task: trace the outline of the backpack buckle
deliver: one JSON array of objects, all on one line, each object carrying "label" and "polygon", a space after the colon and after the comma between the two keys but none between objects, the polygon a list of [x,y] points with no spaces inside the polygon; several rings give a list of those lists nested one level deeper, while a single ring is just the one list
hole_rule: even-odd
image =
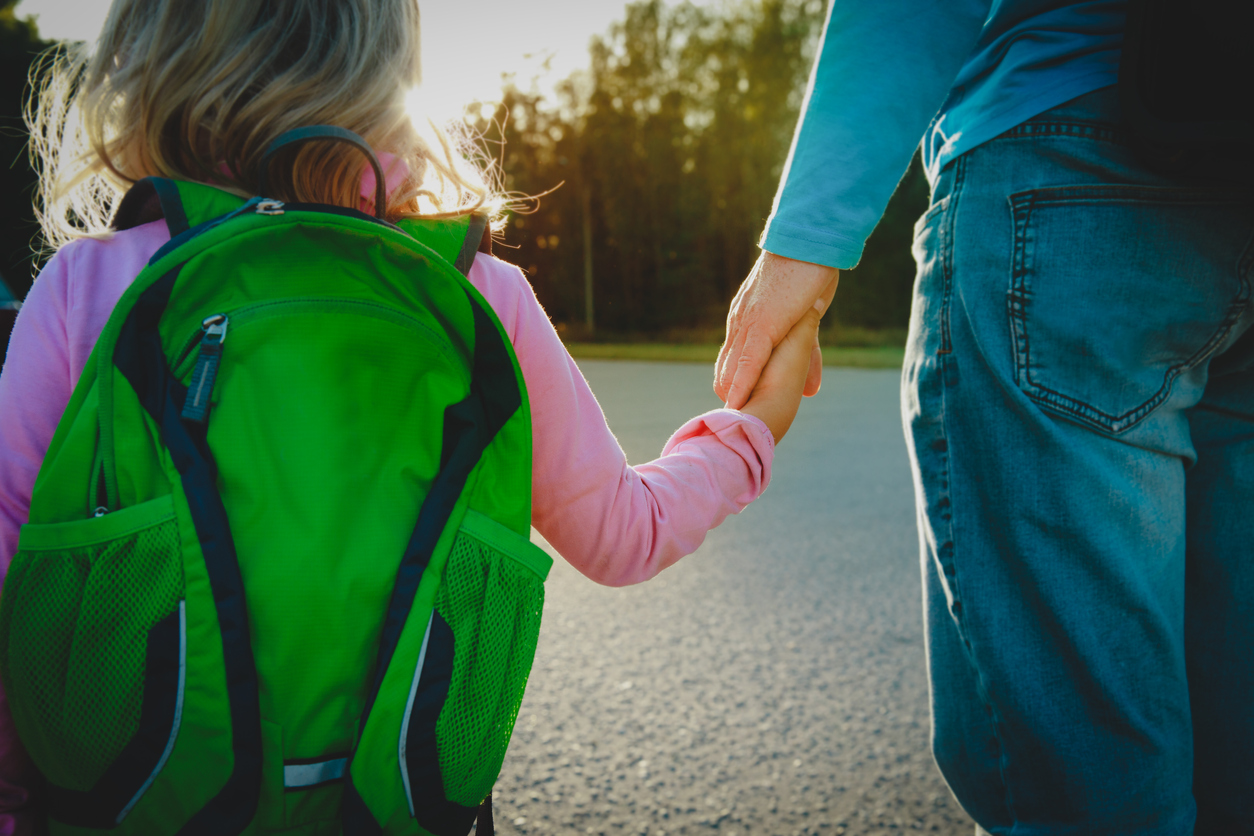
[{"label": "backpack buckle", "polygon": [[282,201],[266,199],[259,202],[256,206],[255,213],[265,215],[280,215],[284,214],[284,205]]}]

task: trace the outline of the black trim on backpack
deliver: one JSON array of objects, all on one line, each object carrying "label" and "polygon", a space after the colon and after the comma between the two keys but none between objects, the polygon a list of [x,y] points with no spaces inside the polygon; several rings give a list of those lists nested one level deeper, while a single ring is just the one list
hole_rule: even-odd
[{"label": "black trim on backpack", "polygon": [[490,226],[486,224],[479,242],[478,248],[478,252],[486,254],[490,256],[493,255],[493,243],[492,230]]},{"label": "black trim on backpack", "polygon": [[[434,612],[422,670],[411,710],[406,740],[407,762],[400,766],[408,772],[416,820],[423,829],[435,836],[466,836],[481,809],[450,802],[444,797],[442,776],[440,772],[435,734],[436,722],[446,700],[451,683],[454,654],[454,636],[451,628],[438,612]],[[345,786],[343,825],[345,836],[380,836],[382,830],[349,780]]]},{"label": "black trim on backpack", "polygon": [[445,800],[436,742],[436,726],[439,715],[446,701],[451,682],[454,659],[454,634],[444,618],[434,612],[425,656],[409,719],[406,738],[406,762],[400,767],[407,770],[416,819],[423,828],[438,836],[468,833],[479,812],[479,807],[468,807]]},{"label": "black trim on backpack", "polygon": [[[418,519],[402,559],[381,634],[374,681],[360,724],[364,728],[412,607],[420,579],[472,470],[503,425],[521,405],[521,394],[507,347],[493,320],[476,299],[468,294],[475,325],[475,341],[470,392],[465,399],[446,408],[440,470],[419,512]],[[445,799],[434,740],[434,719],[429,720],[432,730],[431,744],[409,754],[410,774],[435,775],[438,781],[410,786],[415,795],[415,817],[419,825],[437,836],[463,836],[475,819],[478,807],[466,807]],[[372,836],[383,832],[352,784],[350,763],[343,804],[344,836]],[[424,716],[437,717],[447,695],[447,681],[442,695],[424,710]],[[420,806],[417,801],[419,791],[430,794]],[[411,716],[410,732],[413,736],[415,723]],[[451,655],[451,630],[448,638]],[[434,650],[429,642],[428,655]]]},{"label": "black trim on backpack", "polygon": [[481,804],[479,808],[476,823],[476,836],[494,836],[493,804],[492,793],[490,792]]},{"label": "black trim on backpack", "polygon": [[471,216],[467,232],[454,266],[465,276],[468,276],[477,252],[483,251],[483,242],[486,237],[488,244],[487,252],[491,255],[491,239],[486,216],[481,214],[475,214]]},{"label": "black trim on backpack", "polygon": [[175,719],[180,661],[180,612],[177,608],[148,631],[140,718],[137,731],[92,789],[85,791],[72,790],[47,782],[45,786],[46,807],[50,818],[67,825],[99,829],[110,829],[117,826],[120,813],[138,794],[165,752]]},{"label": "black trim on backpack", "polygon": [[166,360],[157,327],[180,269],[175,267],[141,294],[124,322],[114,353],[114,363],[132,385],[145,409],[160,427],[161,438],[181,476],[183,488],[202,551],[214,598],[221,635],[232,733],[233,771],[219,792],[179,830],[180,836],[227,836],[241,832],[255,815],[260,795],[262,752],[258,681],[251,647],[242,579],[225,509],[215,484],[216,466],[206,440],[207,426],[181,422],[179,415],[188,390],[173,376]]},{"label": "black trim on backpack", "polygon": [[113,229],[121,231],[164,218],[172,239],[189,230],[189,222],[176,184],[167,178],[146,177],[136,182],[128,191],[119,205],[113,220]]},{"label": "black trim on backpack", "polygon": [[352,781],[350,773],[346,770],[344,778],[344,787],[341,802],[341,811],[342,831],[345,836],[382,836],[382,828],[361,798]]}]

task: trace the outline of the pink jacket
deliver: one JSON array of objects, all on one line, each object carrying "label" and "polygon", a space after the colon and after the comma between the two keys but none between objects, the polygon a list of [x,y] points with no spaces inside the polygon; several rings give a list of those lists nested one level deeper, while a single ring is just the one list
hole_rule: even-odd
[{"label": "pink jacket", "polygon": [[[687,421],[665,444],[660,459],[630,467],[589,387],[519,269],[481,253],[468,276],[500,317],[516,350],[530,398],[533,424],[533,525],[571,565],[596,582],[613,586],[642,582],[696,549],[710,530],[757,498],[769,483],[775,441],[760,420],[733,410],[719,409]],[[56,426],[98,336],[118,299],[148,259],[170,237],[163,221],[118,233],[108,240],[81,240],[62,248],[40,273],[19,315],[0,382],[0,576],[8,570],[28,511],[33,484]],[[30,766],[13,729],[7,703],[0,690],[0,836],[28,832],[31,817],[21,812],[29,800]]]}]

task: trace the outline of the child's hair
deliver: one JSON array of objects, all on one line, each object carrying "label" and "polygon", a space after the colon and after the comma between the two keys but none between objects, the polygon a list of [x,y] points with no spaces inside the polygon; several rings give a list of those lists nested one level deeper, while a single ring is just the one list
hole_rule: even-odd
[{"label": "child's hair", "polygon": [[[114,0],[97,44],[62,46],[47,55],[35,75],[26,115],[40,177],[39,217],[47,242],[55,248],[73,239],[106,232],[120,198],[132,182],[149,175],[210,183],[245,196],[259,193],[261,157],[272,140],[291,128],[330,123],[357,132],[378,152],[388,152],[408,164],[408,178],[388,196],[387,217],[448,215],[497,206],[485,176],[459,154],[458,145],[438,126],[430,125],[429,140],[421,136],[405,110],[406,95],[420,82],[418,0]],[[361,174],[369,165],[360,151],[344,143],[313,141],[279,154],[268,172],[267,197],[358,207]]]}]

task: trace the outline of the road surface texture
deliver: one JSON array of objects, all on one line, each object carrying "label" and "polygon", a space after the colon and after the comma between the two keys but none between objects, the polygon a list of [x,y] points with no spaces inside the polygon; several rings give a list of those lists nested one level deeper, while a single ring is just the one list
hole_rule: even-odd
[{"label": "road surface texture", "polygon": [[[700,834],[747,835],[924,833],[969,836],[975,828],[948,792],[931,758],[912,488],[899,418],[897,372],[828,368],[820,396],[807,400],[777,455],[772,485],[758,502],[711,533],[702,548],[648,583],[624,589],[601,588],[558,559],[547,582],[547,602],[533,673],[495,795],[497,828],[504,834]],[[584,361],[580,364],[631,462],[651,460],[683,420],[719,405],[710,389],[711,369],[706,365]]]}]

